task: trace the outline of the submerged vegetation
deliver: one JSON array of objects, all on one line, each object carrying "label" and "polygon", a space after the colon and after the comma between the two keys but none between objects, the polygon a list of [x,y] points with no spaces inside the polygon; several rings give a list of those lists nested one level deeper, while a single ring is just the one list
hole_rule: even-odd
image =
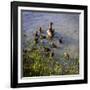
[{"label": "submerged vegetation", "polygon": [[[47,33],[43,31],[41,27],[40,26],[39,30],[34,33],[34,36],[32,41],[29,41],[28,48],[24,48],[23,51],[23,75],[24,77],[39,76],[44,76],[59,75],[64,75],[79,74],[79,58],[71,58],[68,52],[64,52],[63,54],[59,56],[61,62],[62,60],[63,62],[64,63],[60,63],[58,59],[55,57],[55,53],[54,50],[59,48],[59,46],[58,46],[53,42],[55,39],[54,34],[55,30],[52,27],[52,23],[53,25],[52,21],[49,26],[49,30],[48,28]],[[63,42],[62,38],[58,38],[60,39],[58,40],[61,45]]]}]

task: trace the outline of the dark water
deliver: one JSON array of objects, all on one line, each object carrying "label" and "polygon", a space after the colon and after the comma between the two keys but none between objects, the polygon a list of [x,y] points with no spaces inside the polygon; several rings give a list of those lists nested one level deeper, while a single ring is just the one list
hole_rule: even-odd
[{"label": "dark water", "polygon": [[[60,48],[56,49],[55,48],[55,52],[57,56],[58,59],[59,55],[65,52],[68,52],[71,56],[72,57],[78,57],[79,53],[79,14],[71,13],[53,13],[43,12],[27,11],[22,11],[22,42],[23,46],[26,46],[27,42],[28,41],[33,38],[33,33],[37,30],[38,30],[40,26],[42,27],[44,31],[47,31],[48,30],[48,26],[50,22],[51,22],[55,23],[53,25],[54,30],[55,28],[55,35],[58,37],[63,37],[63,44],[60,45]],[[54,42],[58,45],[59,45],[58,41],[57,40]]]}]

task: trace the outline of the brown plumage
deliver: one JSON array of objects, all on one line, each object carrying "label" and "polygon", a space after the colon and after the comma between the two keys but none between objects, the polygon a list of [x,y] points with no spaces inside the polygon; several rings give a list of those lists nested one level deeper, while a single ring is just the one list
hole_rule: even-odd
[{"label": "brown plumage", "polygon": [[64,52],[64,58],[68,60],[69,60],[70,57],[68,53],[66,52]]},{"label": "brown plumage", "polygon": [[53,23],[51,22],[50,21],[49,28],[47,31],[48,37],[51,38],[54,36],[54,31],[52,27]]}]

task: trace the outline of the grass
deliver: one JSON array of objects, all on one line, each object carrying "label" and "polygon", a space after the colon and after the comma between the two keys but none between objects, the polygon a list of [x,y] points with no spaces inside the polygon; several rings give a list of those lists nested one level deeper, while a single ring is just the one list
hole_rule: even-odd
[{"label": "grass", "polygon": [[[79,59],[75,59],[73,58],[72,57],[71,62],[73,60],[74,62],[70,64],[69,64],[66,68],[64,64],[60,64],[57,59],[56,60],[54,56],[51,56],[51,54],[52,53],[43,51],[41,50],[45,47],[43,47],[40,49],[33,45],[34,47],[30,50],[25,50],[23,53],[23,76],[25,77],[40,76],[44,76],[59,75],[67,75],[78,74],[79,72]],[[63,56],[59,58],[64,61],[64,63],[68,62],[67,63],[71,61],[68,60],[66,60]]]},{"label": "grass", "polygon": [[62,74],[62,65],[57,62],[49,55],[47,56],[46,54],[45,56],[41,54],[41,52],[37,49],[35,50],[31,51],[33,52],[27,51],[28,52],[24,53],[23,58],[24,56],[23,61],[23,74],[25,77],[32,76],[47,76],[54,75],[58,75]]}]

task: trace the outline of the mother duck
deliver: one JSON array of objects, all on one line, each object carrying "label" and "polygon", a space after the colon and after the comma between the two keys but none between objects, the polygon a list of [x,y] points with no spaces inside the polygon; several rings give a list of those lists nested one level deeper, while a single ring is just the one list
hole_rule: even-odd
[{"label": "mother duck", "polygon": [[54,31],[52,27],[53,23],[51,22],[50,21],[49,28],[47,31],[47,34],[49,38],[52,38],[54,35]]}]

